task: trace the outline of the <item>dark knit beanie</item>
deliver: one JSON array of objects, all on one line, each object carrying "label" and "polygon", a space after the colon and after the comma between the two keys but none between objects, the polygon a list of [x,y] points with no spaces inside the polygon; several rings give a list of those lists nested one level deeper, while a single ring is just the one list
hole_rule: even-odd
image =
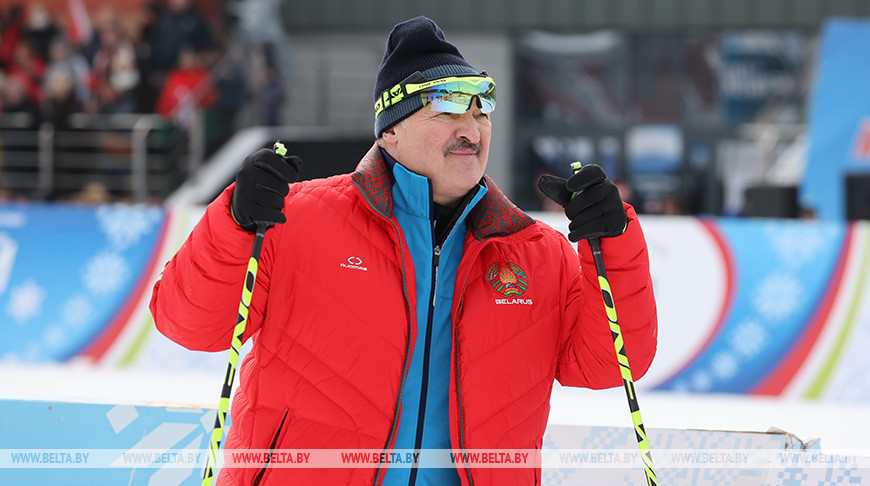
[{"label": "dark knit beanie", "polygon": [[[393,87],[418,70],[428,79],[434,79],[456,75],[479,74],[476,70],[466,61],[455,46],[446,41],[443,31],[430,19],[420,16],[395,25],[389,36],[384,56],[377,73],[373,102],[377,102],[384,91]],[[420,96],[410,96],[383,110],[376,117],[374,130],[376,137],[380,137],[383,132],[423,107]]]}]

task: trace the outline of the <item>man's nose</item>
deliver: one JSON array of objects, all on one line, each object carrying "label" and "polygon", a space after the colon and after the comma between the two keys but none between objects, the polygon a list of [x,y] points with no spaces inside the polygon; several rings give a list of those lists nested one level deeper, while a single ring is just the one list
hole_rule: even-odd
[{"label": "man's nose", "polygon": [[475,109],[472,107],[459,117],[457,122],[459,125],[456,131],[457,138],[463,138],[472,143],[479,143],[481,138],[481,132],[475,117]]}]

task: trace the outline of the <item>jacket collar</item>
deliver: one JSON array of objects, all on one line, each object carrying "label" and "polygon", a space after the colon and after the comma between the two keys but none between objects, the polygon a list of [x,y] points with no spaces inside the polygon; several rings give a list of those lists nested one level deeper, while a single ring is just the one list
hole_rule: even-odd
[{"label": "jacket collar", "polygon": [[[479,240],[510,235],[534,224],[534,220],[519,209],[500,191],[492,180],[486,174],[483,179],[489,189],[482,199],[470,212],[467,219],[469,228],[473,236]],[[377,211],[388,217],[392,215],[393,209],[392,186],[392,177],[376,142],[361,160],[352,176],[354,183]]]}]

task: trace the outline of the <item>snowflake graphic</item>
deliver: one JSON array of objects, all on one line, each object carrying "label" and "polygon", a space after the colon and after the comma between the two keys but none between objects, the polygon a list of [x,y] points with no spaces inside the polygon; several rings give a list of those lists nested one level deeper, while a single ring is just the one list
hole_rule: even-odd
[{"label": "snowflake graphic", "polygon": [[738,363],[733,354],[726,352],[718,352],[712,359],[712,373],[718,378],[725,380],[729,380],[735,376],[738,370]]},{"label": "snowflake graphic", "polygon": [[143,205],[133,205],[117,204],[109,206],[100,207],[97,211],[97,218],[103,231],[114,249],[122,250],[138,242],[143,235],[147,234],[160,219],[162,214],[160,209]]},{"label": "snowflake graphic", "polygon": [[777,221],[765,225],[764,233],[768,243],[772,248],[779,260],[789,265],[793,268],[799,268],[805,264],[813,261],[821,251],[829,246],[836,235],[836,227],[833,223],[800,221],[790,222]]},{"label": "snowflake graphic", "polygon": [[52,349],[58,349],[64,342],[66,336],[61,326],[55,324],[46,329],[43,335],[44,342],[47,348]]},{"label": "snowflake graphic", "polygon": [[115,253],[109,252],[103,252],[91,258],[87,263],[84,270],[83,280],[87,289],[94,294],[98,295],[102,295],[117,291],[120,286],[124,281],[129,271],[126,260],[121,256]]},{"label": "snowflake graphic", "polygon": [[21,325],[40,314],[42,310],[42,305],[45,298],[45,291],[33,279],[28,279],[21,284],[11,289],[10,294],[10,298],[7,305],[7,314],[15,320],[17,324]]},{"label": "snowflake graphic", "polygon": [[799,280],[791,275],[781,273],[767,276],[758,285],[754,293],[755,297],[753,303],[756,311],[767,320],[777,323],[788,317],[796,311],[801,302],[805,297],[805,289]]},{"label": "snowflake graphic", "polygon": [[66,301],[63,305],[61,311],[61,315],[63,322],[72,326],[78,326],[86,322],[89,316],[93,313],[94,309],[91,301],[86,297],[82,295],[75,295]]},{"label": "snowflake graphic", "polygon": [[752,357],[757,354],[762,350],[769,340],[769,336],[768,331],[755,320],[745,320],[738,324],[728,339],[728,343],[736,354],[744,358]]},{"label": "snowflake graphic", "polygon": [[691,378],[692,387],[697,391],[707,391],[711,389],[713,382],[708,372],[703,370],[700,370],[695,372]]},{"label": "snowflake graphic", "polygon": [[38,361],[42,352],[42,348],[36,343],[31,343],[26,349],[23,357],[23,361],[28,362],[34,362]]},{"label": "snowflake graphic", "polygon": [[10,364],[13,365],[21,364],[23,361],[22,356],[17,352],[8,352],[5,354],[0,354],[0,365]]}]

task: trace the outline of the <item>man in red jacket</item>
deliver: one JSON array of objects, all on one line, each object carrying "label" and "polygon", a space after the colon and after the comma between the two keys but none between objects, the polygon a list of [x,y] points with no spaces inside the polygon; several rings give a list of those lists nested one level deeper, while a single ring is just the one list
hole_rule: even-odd
[{"label": "man in red jacket", "polygon": [[485,174],[495,105],[495,80],[470,66],[433,21],[421,16],[397,25],[390,34],[374,88],[376,142],[352,174],[296,183],[301,162],[263,149],[246,158],[234,182],[211,205],[154,287],[151,308],[159,331],[190,349],[213,351],[228,349],[253,235],[258,224],[274,225],[266,234],[245,337],[255,341],[244,362],[232,410],[233,423],[226,442],[226,449],[324,450],[409,451],[422,454],[412,467],[391,463],[317,469],[309,467],[223,468],[219,484],[539,485],[540,468],[504,468],[445,463],[429,452],[481,450],[535,451],[541,448],[554,378],[564,385],[597,388],[618,386],[622,383],[587,238],[599,237],[621,323],[625,345],[636,377],[647,371],[655,352],[657,323],[645,241],[633,208],[621,201],[616,188],[598,167],[590,164],[568,180],[550,180],[550,194],[567,209],[571,240],[580,242],[576,252],[561,233],[529,217],[514,206]]}]

